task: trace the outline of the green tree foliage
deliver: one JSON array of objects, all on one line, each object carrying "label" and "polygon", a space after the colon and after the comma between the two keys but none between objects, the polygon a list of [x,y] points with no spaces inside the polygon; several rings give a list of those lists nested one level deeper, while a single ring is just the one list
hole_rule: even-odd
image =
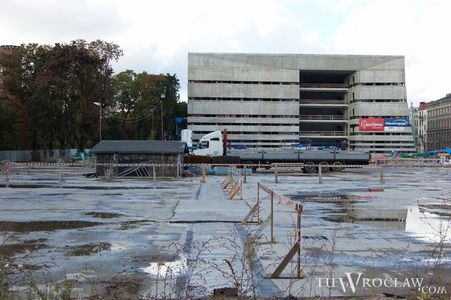
[{"label": "green tree foliage", "polygon": [[98,40],[90,43],[83,40],[76,40],[66,44],[56,44],[52,47],[47,45],[25,44],[11,54],[0,55],[3,84],[6,91],[5,95],[1,100],[0,109],[5,110],[9,113],[0,117],[1,128],[11,127],[15,133],[6,144],[2,144],[3,148],[35,149],[47,149],[51,150],[56,146],[60,148],[75,147],[82,149],[91,146],[97,140],[96,128],[98,124],[98,108],[92,104],[95,100],[101,102],[104,108],[113,104],[112,74],[111,62],[118,59],[122,55],[122,51],[117,45]]},{"label": "green tree foliage", "polygon": [[[179,93],[180,85],[176,75],[164,74],[150,74],[146,72],[136,73],[131,70],[126,70],[114,76],[113,85],[115,91],[114,104],[108,115],[109,125],[108,135],[114,138],[133,139],[176,139],[175,117],[186,117],[186,104],[179,101]],[[163,122],[160,121],[163,116]]]},{"label": "green tree foliage", "polygon": [[186,117],[186,103],[179,102],[179,81],[175,74],[151,74],[144,72],[139,73],[129,70],[114,75],[111,63],[118,60],[123,53],[118,45],[99,40],[88,42],[81,40],[76,40],[69,43],[52,45],[22,44],[17,50],[7,54],[0,54],[0,64],[2,72],[0,76],[4,89],[0,96],[0,149],[44,149],[48,150],[70,148],[84,149],[92,146],[99,141],[99,107],[93,103],[100,102],[103,117],[102,134],[105,139],[176,139],[175,117]]}]

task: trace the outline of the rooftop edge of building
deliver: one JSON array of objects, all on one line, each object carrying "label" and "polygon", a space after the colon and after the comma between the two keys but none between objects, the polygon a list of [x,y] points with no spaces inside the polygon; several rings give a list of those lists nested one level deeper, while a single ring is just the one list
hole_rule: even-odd
[{"label": "rooftop edge of building", "polygon": [[374,54],[331,54],[297,53],[263,53],[265,52],[258,53],[250,52],[246,53],[242,52],[199,52],[188,52],[188,55],[205,55],[238,56],[301,56],[306,57],[310,56],[315,57],[337,57],[342,58],[346,57],[363,58],[392,58],[390,59],[397,58],[395,59],[405,58],[405,55],[396,55]]}]

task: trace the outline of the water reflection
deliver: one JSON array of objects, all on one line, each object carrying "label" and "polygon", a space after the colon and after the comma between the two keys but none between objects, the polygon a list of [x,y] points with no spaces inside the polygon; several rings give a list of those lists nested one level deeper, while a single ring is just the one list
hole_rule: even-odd
[{"label": "water reflection", "polygon": [[405,231],[412,235],[416,238],[426,242],[435,242],[433,243],[443,242],[447,244],[451,243],[451,218],[447,217],[442,217],[426,212],[421,212],[417,206],[408,208],[406,223],[406,227]]},{"label": "water reflection", "polygon": [[185,257],[181,257],[179,260],[167,262],[155,262],[151,263],[149,267],[143,268],[144,272],[156,277],[171,277],[176,276],[181,274],[186,270],[187,266],[187,261]]}]

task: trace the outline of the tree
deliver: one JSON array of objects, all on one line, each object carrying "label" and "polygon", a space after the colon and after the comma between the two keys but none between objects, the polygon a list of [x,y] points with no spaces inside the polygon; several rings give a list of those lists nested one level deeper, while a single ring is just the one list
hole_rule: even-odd
[{"label": "tree", "polygon": [[117,45],[99,40],[88,43],[83,40],[76,40],[66,44],[56,44],[52,46],[33,44],[25,44],[20,46],[18,51],[12,54],[0,55],[0,64],[4,68],[3,79],[7,97],[2,102],[2,109],[14,112],[18,140],[16,144],[18,148],[35,150],[41,148],[52,150],[55,144],[61,148],[69,146],[81,149],[92,146],[96,139],[98,131],[94,125],[98,124],[98,109],[93,105],[93,101],[99,101],[104,109],[112,104],[113,96],[112,78],[113,70],[110,64],[122,55],[122,50]]},{"label": "tree", "polygon": [[[115,100],[114,109],[111,114],[109,124],[117,129],[118,122],[122,125],[122,136],[129,139],[161,139],[163,129],[164,135],[164,139],[176,139],[174,122],[176,116],[186,116],[186,109],[179,108],[178,103],[178,94],[180,86],[176,75],[150,74],[146,72],[136,73],[130,70],[127,70],[116,75],[113,80],[113,86],[115,89]],[[161,125],[161,118],[163,114],[163,128]]]}]

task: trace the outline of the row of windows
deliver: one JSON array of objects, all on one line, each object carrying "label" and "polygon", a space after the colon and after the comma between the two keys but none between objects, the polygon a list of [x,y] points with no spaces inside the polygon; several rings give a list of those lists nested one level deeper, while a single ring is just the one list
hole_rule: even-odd
[{"label": "row of windows", "polygon": [[428,139],[435,138],[440,138],[451,137],[451,130],[441,130],[443,131],[432,132],[428,132],[427,135]]},{"label": "row of windows", "polygon": [[434,108],[428,108],[428,117],[442,116],[444,115],[448,116],[451,115],[451,106],[444,106],[446,107]]},{"label": "row of windows", "polygon": [[276,123],[268,123],[270,124],[264,123],[238,123],[222,122],[219,122],[215,123],[188,123],[188,125],[193,125],[193,126],[197,125],[206,126],[225,126],[223,125],[232,126],[298,126],[299,124],[298,122],[294,123],[287,123],[289,124],[282,123],[284,124]]},{"label": "row of windows", "polygon": [[366,144],[403,144],[410,145],[412,144],[405,141],[353,141],[353,140],[349,142],[352,144],[357,144],[361,145]]},{"label": "row of windows", "polygon": [[[232,139],[234,140],[229,140],[228,145],[232,147],[239,145],[246,145],[246,148],[257,148],[274,147],[278,147],[286,145],[290,145],[298,142],[298,138],[292,138],[294,139],[280,140],[238,140]],[[199,143],[199,139],[193,139],[194,144],[195,143]]]},{"label": "row of windows", "polygon": [[[236,80],[189,80],[188,83],[196,83],[219,84],[250,84],[273,85],[302,85],[302,83],[298,82],[273,81],[253,81],[245,80],[247,81],[240,80],[242,81]],[[375,82],[355,83],[355,80],[353,80],[353,84],[350,84],[349,80],[347,80],[347,85],[350,86],[360,85],[369,86],[403,86],[406,84],[403,82]],[[324,82],[321,84],[329,84]]]},{"label": "row of windows", "polygon": [[[299,132],[288,132],[282,131],[284,132],[274,131],[257,131],[259,132],[253,131],[238,131],[228,130],[227,132],[230,134],[242,134],[267,135],[291,135],[298,136],[299,134]],[[205,135],[206,134],[211,133],[211,131],[193,131],[193,134],[201,134]]]},{"label": "row of windows", "polygon": [[413,135],[409,132],[351,132],[351,135],[361,135],[370,136],[374,135],[387,136],[409,136]]},{"label": "row of windows", "polygon": [[403,86],[406,84],[403,82],[381,82],[371,83],[367,82],[365,83],[359,83],[360,85],[369,86]]},{"label": "row of windows", "polygon": [[290,98],[247,98],[239,97],[241,98],[233,97],[190,97],[187,99],[193,101],[198,100],[219,101],[260,101],[285,102],[298,102],[299,100],[300,99]]},{"label": "row of windows", "polygon": [[405,102],[408,100],[404,99],[354,99],[349,102],[351,103],[356,103],[363,102],[367,103],[382,102]]},{"label": "row of windows", "polygon": [[207,83],[212,84],[216,83],[225,84],[252,84],[271,85],[299,85],[299,82],[288,82],[268,81],[238,81],[212,80],[190,80],[187,82],[192,83]]},{"label": "row of windows", "polygon": [[407,146],[399,145],[400,146],[388,145],[367,146],[359,145],[353,145],[351,146],[358,147],[363,147],[371,149],[376,149],[391,148],[396,147],[398,149],[402,148],[400,149],[414,150],[414,148],[412,145],[411,147]]},{"label": "row of windows", "polygon": [[[298,102],[298,100],[301,104],[304,102],[310,102],[315,101],[315,104],[320,104],[324,99],[308,99],[286,98],[256,98],[234,97],[189,97],[188,100],[193,101],[197,100],[220,101],[263,101],[282,102],[280,101],[287,102]],[[353,99],[354,100],[350,100],[350,103],[356,103],[363,102],[367,103],[378,102],[406,102],[406,99]],[[343,100],[341,100],[343,104],[346,102]]]},{"label": "row of windows", "polygon": [[207,117],[234,118],[290,118],[297,119],[300,117],[297,115],[257,115],[237,114],[189,114],[188,117]]},{"label": "row of windows", "polygon": [[[354,100],[362,101],[363,100],[377,100],[375,99],[356,99],[355,96],[355,92],[352,92],[352,96],[351,103]],[[393,99],[396,100],[399,102],[406,102],[407,100],[403,98],[399,99]]]},{"label": "row of windows", "polygon": [[[404,118],[407,116],[392,116],[394,115],[388,116],[354,116],[354,108],[352,111],[353,116],[350,117],[350,119],[368,118]],[[359,126],[357,125],[350,125],[353,126]]]},{"label": "row of windows", "polygon": [[[252,130],[250,131],[238,131],[228,130],[229,135],[230,134],[254,134],[275,135],[298,135],[303,133],[301,132],[296,131],[296,132],[279,131],[273,132],[275,131],[268,132],[270,131],[259,131],[257,132]],[[362,133],[359,135],[372,136],[381,136],[379,135],[386,136],[408,136],[411,134],[407,133]],[[211,132],[212,131],[195,131],[192,133],[197,134],[207,134]],[[406,141],[399,141],[399,143],[406,143]],[[390,143],[396,143],[396,141],[390,141]],[[352,134],[350,135],[356,135],[354,134],[350,133]]]},{"label": "row of windows", "polygon": [[431,130],[437,129],[441,129],[450,128],[451,126],[451,116],[447,116],[449,117],[445,119],[433,120],[428,120],[428,128]]}]

